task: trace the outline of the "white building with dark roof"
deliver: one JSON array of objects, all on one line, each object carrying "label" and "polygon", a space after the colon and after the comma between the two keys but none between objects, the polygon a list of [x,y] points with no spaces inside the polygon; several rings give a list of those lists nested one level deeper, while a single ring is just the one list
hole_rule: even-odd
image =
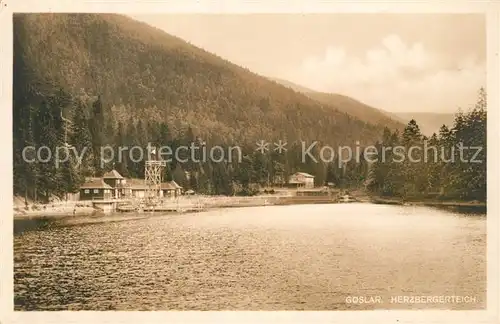
[{"label": "white building with dark roof", "polygon": [[314,188],[314,180],[315,176],[312,175],[304,172],[296,172],[289,177],[289,181],[288,182],[289,186],[291,186],[299,188]]}]

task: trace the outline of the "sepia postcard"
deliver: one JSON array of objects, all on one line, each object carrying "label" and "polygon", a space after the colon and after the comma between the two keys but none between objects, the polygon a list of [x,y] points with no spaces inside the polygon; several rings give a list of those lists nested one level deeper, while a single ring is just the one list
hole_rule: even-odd
[{"label": "sepia postcard", "polygon": [[49,3],[1,1],[0,6],[2,44],[1,71],[2,130],[8,154],[2,154],[2,178],[1,323],[188,322],[232,323],[255,322],[310,323],[385,322],[499,323],[499,310],[498,129],[500,6],[494,1],[414,1],[406,3],[295,1],[248,2],[182,1],[93,1]]}]

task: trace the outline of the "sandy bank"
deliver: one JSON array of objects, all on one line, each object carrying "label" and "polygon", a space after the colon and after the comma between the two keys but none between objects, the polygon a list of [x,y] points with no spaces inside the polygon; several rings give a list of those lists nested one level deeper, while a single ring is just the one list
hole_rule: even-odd
[{"label": "sandy bank", "polygon": [[72,216],[94,215],[101,212],[93,207],[91,202],[79,201],[60,201],[44,204],[34,203],[30,201],[26,204],[24,199],[14,199],[14,206],[13,211],[14,215],[14,219],[50,218],[56,218]]},{"label": "sandy bank", "polygon": [[47,218],[54,218],[74,216],[89,216],[98,214],[100,211],[92,207],[47,207],[39,210],[25,210],[17,208],[14,208],[14,218],[17,219]]}]

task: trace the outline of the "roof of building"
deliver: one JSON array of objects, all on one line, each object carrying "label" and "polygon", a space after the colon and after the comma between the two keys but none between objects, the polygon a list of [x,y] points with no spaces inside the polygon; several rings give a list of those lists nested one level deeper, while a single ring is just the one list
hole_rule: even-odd
[{"label": "roof of building", "polygon": [[103,175],[103,179],[123,179],[123,178],[117,171],[113,169],[114,170],[112,170],[108,172]]},{"label": "roof of building", "polygon": [[304,172],[297,172],[293,174],[295,175],[299,175],[310,178],[312,178],[316,177],[312,175]]},{"label": "roof of building", "polygon": [[170,181],[161,184],[161,189],[166,190],[171,190],[182,189],[182,187],[178,185],[175,181]]},{"label": "roof of building", "polygon": [[102,178],[96,177],[85,177],[85,183],[88,182],[100,180],[102,180]]},{"label": "roof of building", "polygon": [[175,190],[176,188],[169,182],[164,182],[166,183],[161,183],[161,189],[164,190]]},{"label": "roof of building", "polygon": [[[110,178],[117,179],[125,179],[125,183],[116,184],[116,188],[126,188],[134,190],[147,190],[149,187],[145,184],[145,179],[129,178],[107,177],[109,180]],[[103,179],[106,178],[106,176],[103,178],[88,178],[86,181],[85,187],[82,186],[81,188],[101,188],[112,189],[112,187],[105,183]],[[182,187],[178,185],[175,181],[169,181],[167,182],[161,183],[160,188],[164,190],[171,190],[182,189]],[[121,177],[114,169],[114,171]],[[90,185],[91,187],[87,186]]]},{"label": "roof of building", "polygon": [[127,187],[134,190],[144,190],[148,189],[148,186],[146,186],[145,181],[145,179],[134,179],[130,178],[132,179],[127,179],[127,181],[124,187]]},{"label": "roof of building", "polygon": [[112,189],[112,187],[105,183],[102,179],[98,178],[96,179],[92,179],[84,183],[80,188],[83,189]]},{"label": "roof of building", "polygon": [[176,183],[176,182],[172,180],[172,181],[169,182],[177,189],[182,189],[182,187]]}]

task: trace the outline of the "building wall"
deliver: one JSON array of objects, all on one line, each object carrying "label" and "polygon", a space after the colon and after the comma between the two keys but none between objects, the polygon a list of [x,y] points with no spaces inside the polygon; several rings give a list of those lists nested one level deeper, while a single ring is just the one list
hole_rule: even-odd
[{"label": "building wall", "polygon": [[[142,198],[146,197],[146,190],[144,189],[132,189],[131,192],[132,193],[126,196],[128,197],[132,196],[130,197]],[[173,190],[171,194],[171,191],[169,190],[159,190],[158,193],[158,195],[160,198],[165,197],[169,197],[174,196]]]},{"label": "building wall", "polygon": [[122,188],[118,189],[118,195],[121,199],[122,198],[132,197],[132,190],[129,188]]},{"label": "building wall", "polygon": [[117,188],[116,187],[122,183],[126,182],[122,179],[103,179],[104,182],[113,188],[115,188],[113,191],[112,196],[112,197],[116,198],[120,198],[124,197],[124,195],[121,190],[121,188]]},{"label": "building wall", "polygon": [[310,178],[304,177],[303,183],[304,181],[305,188],[313,188],[314,186],[314,178]]},{"label": "building wall", "polygon": [[163,197],[177,197],[179,194],[179,190],[177,189],[175,190],[162,190],[163,194]]},{"label": "building wall", "polygon": [[80,200],[95,200],[110,199],[112,196],[112,190],[110,189],[80,189]]},{"label": "building wall", "polygon": [[145,196],[145,190],[141,190],[143,189],[139,190],[132,190],[132,196],[135,197],[140,198],[144,198]]},{"label": "building wall", "polygon": [[293,174],[295,175],[290,176],[289,182],[299,182],[302,184],[297,186],[299,187],[312,188],[314,187],[314,178],[310,177],[306,177],[302,175],[298,174]]},{"label": "building wall", "polygon": [[64,200],[72,201],[76,201],[80,200],[80,192],[76,192],[78,193],[67,193],[64,198]]},{"label": "building wall", "polygon": [[300,176],[296,175],[292,175],[291,177],[290,175],[289,182],[297,182],[302,180]]}]

